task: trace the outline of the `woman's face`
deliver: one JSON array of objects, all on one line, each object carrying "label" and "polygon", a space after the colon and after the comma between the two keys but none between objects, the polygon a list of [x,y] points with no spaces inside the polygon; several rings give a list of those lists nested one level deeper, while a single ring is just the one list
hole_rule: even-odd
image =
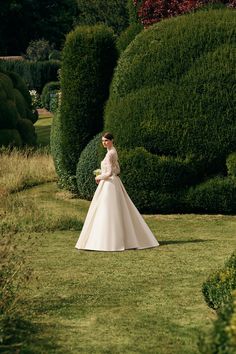
[{"label": "woman's face", "polygon": [[104,148],[108,148],[108,149],[112,147],[113,144],[112,141],[104,137],[102,137],[102,143]]}]

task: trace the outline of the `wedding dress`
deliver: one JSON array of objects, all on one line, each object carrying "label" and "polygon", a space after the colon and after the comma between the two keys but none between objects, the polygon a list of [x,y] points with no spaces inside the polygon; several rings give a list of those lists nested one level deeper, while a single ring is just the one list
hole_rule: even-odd
[{"label": "wedding dress", "polygon": [[116,150],[113,145],[107,152],[105,157],[101,164],[101,174],[97,177],[100,181],[91,203],[79,238],[75,247],[78,249],[101,251],[122,251],[128,249],[141,249],[155,247],[159,245],[156,239],[133,203],[127,193],[119,177],[120,169]]}]

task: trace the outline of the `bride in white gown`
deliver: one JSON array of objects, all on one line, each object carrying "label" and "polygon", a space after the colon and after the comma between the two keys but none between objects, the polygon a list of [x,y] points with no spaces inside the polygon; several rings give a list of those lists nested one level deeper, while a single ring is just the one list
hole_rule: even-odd
[{"label": "bride in white gown", "polygon": [[79,238],[75,246],[77,249],[101,251],[122,251],[128,249],[141,249],[155,247],[159,245],[156,239],[128,195],[119,177],[120,169],[118,161],[118,156],[115,148],[113,145],[113,137],[111,133],[105,133],[102,138],[103,147],[107,148],[107,153],[104,159],[101,163],[101,173],[95,179],[98,186],[91,203]]}]

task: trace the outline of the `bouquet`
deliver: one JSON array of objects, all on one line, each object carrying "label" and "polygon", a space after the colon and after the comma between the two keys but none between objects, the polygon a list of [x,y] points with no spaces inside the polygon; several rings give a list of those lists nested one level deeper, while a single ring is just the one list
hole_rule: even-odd
[{"label": "bouquet", "polygon": [[93,173],[96,177],[97,176],[101,174],[101,169],[97,169],[93,171]]}]

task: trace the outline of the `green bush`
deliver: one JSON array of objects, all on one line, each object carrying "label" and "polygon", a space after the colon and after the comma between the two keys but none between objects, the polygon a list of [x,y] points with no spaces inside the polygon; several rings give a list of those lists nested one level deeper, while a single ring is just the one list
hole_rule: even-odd
[{"label": "green bush", "polygon": [[236,254],[232,254],[229,260],[227,261],[222,269],[209,276],[206,282],[203,283],[202,290],[205,300],[208,306],[216,310],[223,306],[231,298],[231,294],[232,290],[236,289]]},{"label": "green bush", "polygon": [[136,1],[136,5],[134,5],[134,1],[132,0],[128,0],[127,3],[127,8],[129,16],[129,22],[132,26],[132,24],[140,23],[140,21],[138,17],[138,11],[142,3],[142,0],[138,0]]},{"label": "green bush", "polygon": [[227,157],[226,163],[229,177],[230,176],[232,176],[236,177],[236,152],[232,153]]},{"label": "green bush", "polygon": [[37,115],[34,114],[31,109],[31,98],[26,95],[26,86],[19,76],[14,73],[9,73],[9,75],[0,72],[0,146],[6,146],[36,145],[36,138],[35,129],[32,122],[37,121]]},{"label": "green bush", "polygon": [[60,118],[60,112],[57,112],[53,117],[52,126],[51,124],[50,141],[50,147],[54,162],[55,168],[57,173],[60,178],[58,182],[59,187],[64,188],[68,188],[71,190],[75,190],[76,176],[74,175],[73,177],[73,175],[68,178],[68,176],[66,172],[66,165],[64,159],[61,158],[64,157],[62,149],[62,144],[59,144],[58,141],[62,142],[63,136],[63,131],[62,122]]},{"label": "green bush", "polygon": [[14,97],[13,84],[9,76],[6,74],[2,72],[0,72],[0,77],[1,87],[4,92],[5,96],[8,100],[10,100],[14,101]]},{"label": "green bush", "polygon": [[0,99],[0,129],[14,129],[16,128],[17,122],[19,115],[16,108],[14,101],[4,99]]},{"label": "green bush", "polygon": [[52,94],[55,94],[59,89],[60,91],[60,83],[58,82],[49,82],[44,86],[41,97],[42,103],[45,108],[51,111],[50,108],[51,104],[50,103],[52,98]]},{"label": "green bush", "polygon": [[[225,170],[225,161],[227,156],[236,149],[236,127],[234,113],[235,97],[234,93],[235,89],[234,75],[235,67],[235,56],[234,37],[235,29],[234,12],[228,9],[218,9],[198,12],[162,21],[146,30],[141,32],[122,54],[115,72],[110,91],[110,95],[105,112],[105,130],[114,132],[119,151],[142,147],[155,156],[164,156],[184,159],[190,155],[200,181],[216,174],[223,174]],[[140,190],[134,188],[130,198],[139,199]],[[229,204],[225,207],[220,205],[221,210],[232,210]],[[153,203],[151,194],[148,202]]]},{"label": "green bush", "polygon": [[29,90],[36,89],[40,94],[43,88],[47,82],[54,81],[58,80],[58,71],[60,67],[60,61],[56,60],[45,61],[41,62],[37,62],[25,60],[19,60],[13,61],[0,59],[0,69],[8,72],[11,71],[19,75],[23,79],[27,86]]},{"label": "green bush", "polygon": [[135,148],[134,150],[128,151],[124,150],[119,153],[119,157],[121,162],[121,178],[127,190],[138,209],[143,212],[170,212],[171,210],[176,211],[182,208],[182,198],[185,188],[196,181],[198,177],[190,159],[183,160],[178,158],[154,155],[142,148]]},{"label": "green bush", "polygon": [[199,343],[199,349],[200,353],[205,354],[219,354],[217,353],[226,354],[235,354],[236,350],[236,339],[235,341],[236,335],[236,291],[234,291],[229,301],[224,304],[224,305],[217,314],[217,317],[213,324],[213,328],[209,334]]},{"label": "green bush", "polygon": [[99,152],[99,145],[101,145],[101,140],[102,134],[100,133],[94,137],[88,144],[82,152],[80,156],[79,161],[77,165],[76,177],[77,181],[78,193],[79,197],[86,199],[91,200],[96,189],[97,185],[95,182],[95,177],[93,173],[94,170],[100,168],[101,156]]},{"label": "green bush", "polygon": [[55,49],[51,51],[49,55],[49,60],[61,60],[61,51],[57,50],[56,51]]},{"label": "green bush", "polygon": [[142,25],[138,23],[133,23],[135,24],[132,24],[126,29],[121,33],[117,40],[117,46],[118,50],[120,53],[123,52],[136,36],[139,33],[143,30],[143,26]]},{"label": "green bush", "polygon": [[49,55],[52,50],[52,48],[49,42],[50,41],[48,41],[44,39],[38,39],[40,40],[30,41],[29,45],[26,50],[26,55],[28,60],[37,61],[45,61],[49,59]]},{"label": "green bush", "polygon": [[22,144],[22,140],[18,130],[14,129],[0,129],[0,146],[21,146]]},{"label": "green bush", "polygon": [[232,214],[236,212],[236,179],[229,177],[216,177],[211,179],[210,179],[205,182],[194,187],[190,188],[186,194],[186,204],[188,209],[199,212],[216,213],[221,213]]},{"label": "green bush", "polygon": [[17,126],[17,128],[19,132],[24,143],[24,144],[32,146],[36,145],[37,139],[36,132],[35,134],[35,129],[31,121],[27,119],[18,119]]},{"label": "green bush", "polygon": [[11,72],[7,72],[7,74],[11,79],[13,83],[15,89],[19,90],[22,95],[27,103],[29,107],[31,106],[32,102],[30,94],[25,82],[24,81],[18,74],[10,71]]},{"label": "green bush", "polygon": [[112,28],[116,34],[121,33],[128,25],[128,12],[126,8],[127,0],[77,0],[78,8],[78,14],[77,18],[76,25],[94,25],[100,23],[102,23]]},{"label": "green bush", "polygon": [[24,98],[21,93],[18,89],[14,88],[14,92],[16,108],[18,112],[21,117],[26,117],[27,113],[26,112],[27,105]]},{"label": "green bush", "polygon": [[236,277],[236,255],[234,252],[222,269],[211,275],[203,285],[202,290],[205,300],[209,307],[217,310],[217,317],[213,324],[213,328],[207,336],[200,341],[199,346],[200,353],[205,354],[211,353],[234,354],[236,351]]},{"label": "green bush", "polygon": [[[103,126],[103,111],[104,103],[108,97],[109,85],[117,57],[117,53],[115,45],[115,37],[111,29],[103,25],[92,26],[94,27],[82,26],[77,28],[67,36],[62,58],[61,81],[62,99],[60,109],[61,113],[55,121],[53,125],[60,124],[63,128],[63,132],[58,135],[52,135],[52,139],[56,138],[58,140],[53,142],[52,151],[55,163],[60,165],[55,167],[59,173],[59,178],[63,178],[67,175],[69,189],[76,173],[76,166],[78,162],[80,154],[92,137],[102,130]],[[72,187],[75,191],[77,188],[76,183]]]}]

